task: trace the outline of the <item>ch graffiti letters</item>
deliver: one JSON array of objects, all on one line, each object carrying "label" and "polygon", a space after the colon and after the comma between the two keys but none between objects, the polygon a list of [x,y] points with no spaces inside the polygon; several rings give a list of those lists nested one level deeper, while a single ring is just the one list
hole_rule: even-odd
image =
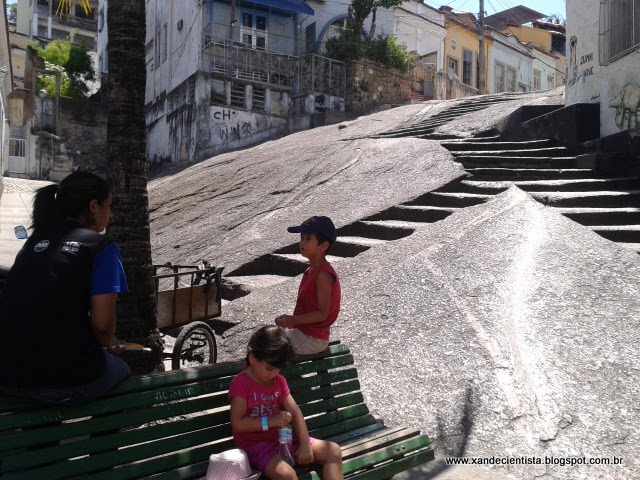
[{"label": "ch graffiti letters", "polygon": [[221,121],[231,120],[232,116],[236,116],[236,112],[229,109],[220,109],[222,110],[214,111],[213,114],[213,118],[216,120],[223,120]]},{"label": "ch graffiti letters", "polygon": [[627,84],[622,90],[619,95],[609,107],[616,109],[615,118],[616,126],[622,130],[628,130],[635,129],[640,127],[640,85]]},{"label": "ch graffiti letters", "polygon": [[344,110],[343,105],[343,100],[339,98],[334,98],[326,96],[322,94],[316,96],[315,101],[315,111],[319,112],[323,112],[331,110],[336,111],[340,111]]}]

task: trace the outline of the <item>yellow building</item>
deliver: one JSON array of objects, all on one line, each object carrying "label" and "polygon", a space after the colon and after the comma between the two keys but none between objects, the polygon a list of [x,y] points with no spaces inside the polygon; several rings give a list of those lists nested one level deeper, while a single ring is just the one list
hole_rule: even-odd
[{"label": "yellow building", "polygon": [[[479,41],[476,24],[476,17],[470,13],[454,13],[450,7],[444,6],[439,8],[445,15],[447,34],[445,38],[445,47],[444,52],[445,68],[450,77],[455,74],[460,81],[473,88],[478,89],[478,69]],[[489,66],[491,62],[490,53],[493,39],[485,34],[484,42],[485,56],[485,89],[477,94],[489,93],[488,87],[491,83]]]},{"label": "yellow building", "polygon": [[522,43],[531,43],[533,47],[535,47],[544,52],[552,52],[552,36],[551,32],[543,29],[517,25],[508,25],[506,29],[501,33],[515,35]]}]

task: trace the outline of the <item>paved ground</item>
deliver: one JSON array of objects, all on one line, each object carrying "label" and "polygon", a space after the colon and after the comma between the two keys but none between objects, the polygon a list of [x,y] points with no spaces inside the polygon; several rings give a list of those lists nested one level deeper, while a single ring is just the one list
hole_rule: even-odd
[{"label": "paved ground", "polygon": [[0,271],[7,271],[13,263],[15,256],[25,241],[16,239],[14,231],[14,227],[18,225],[29,226],[34,191],[50,182],[36,181],[12,178],[3,178],[3,192],[0,198]]}]

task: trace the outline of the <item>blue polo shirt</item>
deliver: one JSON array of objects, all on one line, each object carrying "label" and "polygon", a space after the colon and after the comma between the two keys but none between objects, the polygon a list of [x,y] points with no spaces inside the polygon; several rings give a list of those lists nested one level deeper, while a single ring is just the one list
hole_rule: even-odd
[{"label": "blue polo shirt", "polygon": [[128,292],[128,287],[120,254],[117,244],[115,242],[109,244],[95,255],[91,277],[91,296],[112,293],[124,293]]}]

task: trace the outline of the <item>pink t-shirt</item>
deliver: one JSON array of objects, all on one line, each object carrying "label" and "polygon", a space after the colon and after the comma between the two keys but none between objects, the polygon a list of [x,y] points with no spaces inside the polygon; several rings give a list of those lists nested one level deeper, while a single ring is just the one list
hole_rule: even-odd
[{"label": "pink t-shirt", "polygon": [[[246,371],[242,371],[231,382],[228,394],[229,400],[235,397],[243,397],[247,403],[247,415],[251,417],[258,417],[275,415],[281,411],[283,400],[291,394],[285,378],[279,374],[275,377],[272,387],[265,387],[255,382],[247,375]],[[237,448],[247,450],[258,443],[265,442],[278,442],[278,428],[274,427],[267,431],[245,432],[233,432],[233,437]]]}]

